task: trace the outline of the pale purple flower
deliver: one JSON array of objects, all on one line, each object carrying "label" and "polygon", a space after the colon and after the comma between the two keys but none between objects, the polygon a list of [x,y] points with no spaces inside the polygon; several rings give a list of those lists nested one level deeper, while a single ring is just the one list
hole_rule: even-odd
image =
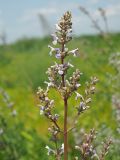
[{"label": "pale purple flower", "polygon": [[54,56],[58,59],[60,59],[61,58],[61,54],[57,54]]},{"label": "pale purple flower", "polygon": [[59,48],[55,48],[49,45],[47,46],[51,49],[49,53],[49,54],[51,57],[54,51],[55,53],[55,57],[59,59],[60,57],[61,59],[61,52]]},{"label": "pale purple flower", "polygon": [[56,34],[51,34],[53,41],[52,40],[53,45],[56,45],[58,40],[58,36],[57,38]]},{"label": "pale purple flower", "polygon": [[53,66],[57,69],[58,73],[58,74],[63,75],[64,73],[64,68],[63,64],[60,64],[60,65],[55,62],[55,66]]},{"label": "pale purple flower", "polygon": [[79,55],[79,51],[78,48],[70,51],[68,52],[72,54],[73,54],[74,58],[75,57]]},{"label": "pale purple flower", "polygon": [[59,48],[55,48],[56,53],[55,56],[58,60],[59,59],[61,58],[61,53]]}]

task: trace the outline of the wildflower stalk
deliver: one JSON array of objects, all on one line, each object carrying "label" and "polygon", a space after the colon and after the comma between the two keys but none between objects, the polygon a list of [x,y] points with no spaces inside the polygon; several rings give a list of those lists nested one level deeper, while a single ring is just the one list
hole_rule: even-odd
[{"label": "wildflower stalk", "polygon": [[[68,158],[68,144],[67,129],[67,111],[68,113],[67,109],[68,111],[67,107],[68,109],[67,98],[68,97],[64,96],[64,160],[67,160]],[[62,86],[65,87],[65,76],[63,73],[62,78]],[[64,58],[65,57],[61,56],[61,64],[64,65]],[[63,41],[62,45],[62,49],[61,50],[63,54],[64,51],[64,47],[65,45]]]},{"label": "wildflower stalk", "polygon": [[[96,82],[99,80],[95,77],[92,77],[90,82],[89,83],[88,82],[86,87],[84,96],[80,95],[77,91],[78,89],[81,85],[79,82],[81,74],[81,73],[77,68],[76,70],[69,79],[66,79],[66,75],[69,68],[74,66],[68,62],[65,61],[65,58],[71,54],[75,57],[79,55],[78,48],[70,51],[66,48],[66,44],[72,39],[71,35],[72,29],[71,14],[70,12],[66,12],[60,20],[58,24],[56,24],[56,30],[55,34],[52,34],[53,40],[53,45],[59,44],[61,48],[55,48],[49,45],[50,51],[50,56],[54,54],[56,58],[60,60],[59,64],[55,62],[55,65],[49,67],[47,72],[48,76],[49,82],[44,82],[47,84],[47,88],[48,89],[44,90],[39,87],[37,92],[40,102],[40,114],[44,114],[47,118],[49,120],[52,122],[52,127],[47,128],[51,134],[51,141],[53,141],[55,145],[55,149],[51,149],[49,146],[45,146],[48,151],[48,155],[54,155],[54,156],[56,160],[60,160],[62,158],[62,154],[64,156],[64,160],[68,160],[68,132],[72,130],[67,128],[68,108],[68,100],[72,95],[74,92],[76,95],[75,100],[80,100],[80,104],[77,106],[75,108],[77,112],[77,119],[81,114],[81,113],[88,109],[89,107],[88,103],[92,102],[91,101],[91,94],[94,94]],[[61,97],[64,102],[64,123],[63,127],[60,127],[58,121],[59,116],[58,114],[54,114],[53,110],[54,106],[54,101],[49,98],[48,94],[50,87],[54,88],[59,92]],[[63,138],[63,143],[60,148],[59,139],[59,134],[62,134]],[[63,128],[63,132],[62,130],[61,128]],[[76,123],[75,121],[74,124]]]}]

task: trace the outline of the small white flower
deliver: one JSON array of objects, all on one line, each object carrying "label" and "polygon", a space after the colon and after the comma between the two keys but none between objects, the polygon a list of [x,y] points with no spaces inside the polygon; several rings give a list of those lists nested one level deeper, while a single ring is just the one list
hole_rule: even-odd
[{"label": "small white flower", "polygon": [[50,149],[49,146],[44,147],[49,150]]},{"label": "small white flower", "polygon": [[62,144],[61,147],[62,150],[64,150],[64,144]]},{"label": "small white flower", "polygon": [[51,82],[49,82],[45,81],[44,83],[48,85],[48,88],[53,87],[55,85]]},{"label": "small white flower", "polygon": [[80,150],[80,147],[79,146],[75,146],[75,149]]},{"label": "small white flower", "polygon": [[85,110],[86,108],[86,106],[84,102],[80,102],[80,105],[79,106],[81,110]]},{"label": "small white flower", "polygon": [[74,85],[78,88],[82,85],[80,84],[79,84]]},{"label": "small white flower", "polygon": [[78,160],[78,157],[76,155],[75,160]]},{"label": "small white flower", "polygon": [[58,24],[55,24],[56,28],[56,30],[61,31],[61,29]]},{"label": "small white flower", "polygon": [[55,50],[56,49],[51,46],[49,44],[48,47],[49,48],[51,49],[49,53],[50,56],[52,56],[52,54]]},{"label": "small white flower", "polygon": [[48,130],[50,132],[54,131],[53,130],[53,129],[49,127]]},{"label": "small white flower", "polygon": [[60,154],[61,156],[64,152],[64,144],[62,144],[60,150]]},{"label": "small white flower", "polygon": [[50,155],[51,149],[50,150],[49,146],[44,147],[48,150],[48,153],[46,154]]},{"label": "small white flower", "polygon": [[53,39],[52,43],[54,44],[52,45],[56,45],[58,40],[58,36],[57,38],[56,34],[51,34],[51,35]]},{"label": "small white flower", "polygon": [[52,115],[50,113],[48,117],[51,119],[52,117]]},{"label": "small white flower", "polygon": [[43,115],[44,113],[44,106],[41,106],[40,111],[40,115]]},{"label": "small white flower", "polygon": [[40,110],[40,115],[43,115],[44,113],[44,111],[42,110]]},{"label": "small white flower", "polygon": [[55,153],[54,150],[53,150],[48,146],[44,147],[48,150],[47,155],[50,155],[50,153]]},{"label": "small white flower", "polygon": [[68,62],[68,66],[69,66],[73,68],[75,66],[73,65],[72,64]]},{"label": "small white flower", "polygon": [[43,93],[43,89],[40,87],[38,87],[37,95],[38,94],[39,95],[42,91]]},{"label": "small white flower", "polygon": [[93,85],[90,89],[92,90],[90,91],[94,91],[95,89],[95,87]]},{"label": "small white flower", "polygon": [[64,49],[66,53],[68,50],[68,48],[67,48]]},{"label": "small white flower", "polygon": [[62,70],[58,70],[58,73],[61,75],[65,74],[64,73]]},{"label": "small white flower", "polygon": [[69,87],[70,85],[70,84],[68,80],[66,80],[66,83]]},{"label": "small white flower", "polygon": [[87,103],[91,102],[91,98],[89,98],[86,100],[86,104]]},{"label": "small white flower", "polygon": [[55,115],[55,119],[58,119],[60,115],[56,114]]},{"label": "small white flower", "polygon": [[41,87],[39,85],[38,90],[41,90]]},{"label": "small white flower", "polygon": [[47,97],[45,97],[45,101],[48,101],[50,99]]},{"label": "small white flower", "polygon": [[67,32],[67,33],[71,33],[72,31],[72,29],[68,29]]},{"label": "small white flower", "polygon": [[77,92],[75,92],[76,94],[75,100],[78,100],[76,99],[81,98],[83,100],[84,100],[83,96]]},{"label": "small white flower", "polygon": [[59,131],[54,131],[54,135],[56,135],[58,132]]},{"label": "small white flower", "polygon": [[53,105],[54,104],[54,100],[51,100],[50,103],[50,105]]},{"label": "small white flower", "polygon": [[78,56],[79,53],[78,50],[79,52],[78,48],[70,51],[68,52],[72,54],[73,54],[74,57]]}]

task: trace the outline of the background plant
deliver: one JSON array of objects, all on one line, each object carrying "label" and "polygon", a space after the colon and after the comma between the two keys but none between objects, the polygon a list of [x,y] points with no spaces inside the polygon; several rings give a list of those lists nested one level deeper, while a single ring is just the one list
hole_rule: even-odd
[{"label": "background plant", "polygon": [[[17,113],[15,104],[11,99],[8,93],[2,88],[0,88],[0,158],[5,160],[9,159],[10,160],[24,160],[28,159],[33,160],[31,159],[37,160],[43,152],[41,149],[41,145],[44,145],[45,143],[38,135],[34,129],[27,129],[22,121],[18,123],[18,121],[17,117],[19,113]],[[35,145],[36,141],[38,141],[41,143],[36,144]],[[43,155],[43,159],[47,159],[44,157]],[[38,154],[33,154],[36,153]]]},{"label": "background plant", "polygon": [[[100,13],[101,17],[104,22],[106,30],[105,28],[104,30],[100,24],[99,24],[98,20],[96,20],[92,14],[84,7],[80,6],[79,8],[84,14],[88,16],[95,29],[96,29],[101,36],[102,39],[107,43],[108,47],[108,51],[112,53],[112,55],[110,55],[108,64],[109,63],[115,68],[116,74],[117,75],[113,75],[108,72],[109,78],[110,83],[108,84],[112,85],[113,89],[112,92],[113,95],[111,99],[112,99],[113,109],[113,114],[117,122],[116,125],[117,125],[116,127],[117,129],[116,130],[118,133],[116,134],[115,135],[114,131],[109,128],[105,127],[101,128],[101,137],[103,136],[102,133],[109,132],[109,134],[113,139],[113,148],[115,148],[111,150],[111,154],[115,155],[116,153],[116,160],[119,156],[117,154],[119,151],[118,147],[119,143],[119,98],[120,93],[118,87],[119,89],[119,71],[120,67],[119,62],[119,53],[116,48],[113,44],[113,40],[110,33],[109,32],[108,20],[106,15],[106,11],[104,9],[100,8],[98,10]],[[104,48],[101,49],[104,49],[104,53],[107,53],[107,49],[106,52]]]}]

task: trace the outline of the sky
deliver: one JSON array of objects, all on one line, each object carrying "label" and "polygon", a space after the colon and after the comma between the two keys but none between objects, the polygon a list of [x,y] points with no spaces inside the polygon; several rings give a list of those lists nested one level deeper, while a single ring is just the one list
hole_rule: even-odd
[{"label": "sky", "polygon": [[[84,7],[91,12],[94,18],[98,20],[99,20],[99,24],[104,28],[104,25],[97,9],[101,7],[106,10],[107,18],[108,18],[109,30],[115,32],[120,31],[120,0],[73,0],[75,1],[69,0],[0,0],[0,35],[4,33],[6,34],[6,38],[8,43],[14,42],[16,40],[20,39],[24,37],[41,37],[47,34],[47,25],[51,33],[54,29],[56,24],[65,11],[70,10],[72,13],[73,27],[73,31],[75,35],[79,35],[90,34],[96,33],[96,31],[92,26],[90,20],[78,9],[79,5]],[[44,27],[42,24],[38,15],[42,15],[41,16],[45,24]]]}]

